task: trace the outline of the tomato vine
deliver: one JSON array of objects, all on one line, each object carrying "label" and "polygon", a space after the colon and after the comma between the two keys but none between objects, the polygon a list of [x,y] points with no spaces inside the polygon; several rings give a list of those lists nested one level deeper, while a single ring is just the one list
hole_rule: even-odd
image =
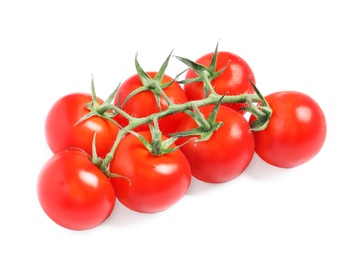
[{"label": "tomato vine", "polygon": [[[191,182],[191,176],[208,183],[220,183],[232,180],[245,171],[256,152],[265,162],[278,167],[287,168],[295,167],[313,158],[320,150],[326,138],[326,119],[320,106],[308,95],[295,91],[280,91],[263,96],[256,86],[252,70],[244,60],[231,52],[218,52],[218,43],[215,51],[200,57],[196,62],[178,56],[174,56],[189,68],[172,78],[165,73],[172,54],[170,53],[157,72],[144,72],[135,55],[135,67],[137,73],[118,86],[105,101],[97,97],[93,77],[91,81],[91,93],[75,93],[64,96],[53,105],[46,118],[45,133],[48,144],[54,155],[43,167],[38,177],[37,188],[39,201],[44,211],[53,221],[66,228],[80,230],[92,228],[103,222],[112,212],[116,198],[127,207],[138,212],[154,213],[167,209],[185,195]],[[186,72],[185,79],[179,80],[180,76]],[[247,112],[251,115],[248,119],[244,116]]]},{"label": "tomato vine", "polygon": [[[129,121],[128,125],[120,129],[113,146],[111,150],[102,161],[99,168],[108,176],[113,175],[109,171],[109,162],[113,159],[116,148],[124,136],[135,128],[142,125],[150,124],[159,119],[176,113],[183,112],[188,113],[204,106],[210,105],[231,103],[244,103],[249,105],[241,108],[252,114],[257,118],[252,126],[252,131],[258,131],[264,129],[267,125],[272,114],[272,110],[268,105],[261,93],[250,79],[251,83],[257,94],[251,94],[245,93],[238,95],[221,95],[215,92],[210,81],[220,75],[226,67],[218,71],[215,71],[215,66],[218,49],[217,45],[211,65],[208,67],[198,64],[186,58],[176,56],[176,58],[186,64],[198,74],[196,78],[180,81],[180,83],[186,83],[200,81],[204,83],[204,92],[208,95],[204,99],[188,101],[182,104],[175,104],[171,101],[163,90],[173,82],[168,82],[164,84],[160,83],[168,65],[171,55],[169,55],[153,80],[142,68],[139,63],[136,54],[135,61],[135,67],[143,85],[134,91],[127,97],[123,103],[116,106],[111,103],[118,88],[117,88],[101,106],[92,104],[88,105],[90,112],[81,119],[80,121],[96,115],[107,118],[114,123],[113,117],[118,114]],[[141,118],[133,117],[121,108],[131,97],[143,91],[149,90],[153,92],[160,107],[160,96],[168,103],[168,107],[164,110]],[[192,131],[193,135],[202,135],[205,130],[197,129],[197,131]],[[92,93],[95,98],[95,89],[93,79],[92,82]],[[169,136],[183,136],[179,133],[173,133]],[[197,120],[197,113],[193,113],[194,120]],[[214,128],[213,131],[216,129],[211,124],[208,128]],[[176,76],[175,81],[183,72]],[[217,122],[208,122],[206,123],[217,124]],[[93,159],[99,161],[99,158],[96,157]],[[257,105],[259,102],[261,106]]]}]

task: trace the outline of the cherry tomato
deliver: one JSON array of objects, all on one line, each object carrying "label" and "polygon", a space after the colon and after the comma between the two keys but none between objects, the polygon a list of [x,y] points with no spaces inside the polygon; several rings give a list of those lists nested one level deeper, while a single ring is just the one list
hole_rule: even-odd
[{"label": "cherry tomato", "polygon": [[83,151],[76,149],[68,149],[55,154],[44,165],[38,177],[37,186],[37,193],[40,204],[45,213],[56,223],[62,227],[74,230],[83,230],[92,228],[97,226],[106,220],[111,213],[114,207],[116,199],[114,190],[109,180],[91,161],[87,155]]},{"label": "cherry tomato", "polygon": [[[167,109],[168,104],[164,98],[160,96],[160,105],[161,109],[159,109],[154,93],[150,90],[143,91],[133,96],[122,106],[123,103],[129,94],[143,85],[138,75],[136,73],[121,84],[114,98],[114,104],[119,107],[132,116],[138,118],[145,117],[150,115]],[[179,112],[160,119],[159,120],[159,129],[165,134],[173,133],[176,129],[180,121],[185,117],[185,113]],[[181,104],[188,101],[186,96],[181,86],[175,81],[172,84],[165,88],[163,90],[170,100],[175,104]],[[128,124],[128,120],[120,115],[115,117],[115,118],[120,125],[124,127]],[[138,131],[149,130],[148,124],[137,127],[137,128],[133,130]],[[163,75],[162,83],[171,82],[173,79],[167,75]],[[147,74],[152,78],[154,78],[157,72],[148,72]]]},{"label": "cherry tomato", "polygon": [[[158,156],[150,153],[136,135],[129,134],[119,144],[115,152],[114,157],[109,166],[110,172],[118,174],[126,178],[109,178],[114,187],[118,200],[127,207],[137,212],[152,213],[163,211],[170,207],[180,200],[186,193],[190,184],[191,176],[189,163],[183,153],[179,150]],[[151,135],[149,131],[138,132],[147,140],[151,141]],[[162,140],[166,140],[165,135]]]},{"label": "cherry tomato", "polygon": [[[91,94],[81,93],[72,93],[61,98],[52,106],[46,118],[45,125],[45,132],[47,143],[54,154],[70,147],[76,147],[82,149],[89,154],[92,155],[92,142],[95,132],[96,134],[96,149],[98,156],[104,158],[106,154],[110,151],[115,140],[119,130],[119,126],[108,120],[99,116],[93,116],[75,125],[83,116],[90,112],[86,105],[93,100]],[[98,98],[99,105],[104,102]]]},{"label": "cherry tomato", "polygon": [[[250,78],[254,84],[255,80],[254,74],[247,62],[237,55],[230,52],[218,52],[216,67],[216,72],[227,66],[225,70],[217,77],[212,80],[211,83],[216,93],[220,94],[235,95],[243,94],[245,93],[254,94],[255,92],[251,83],[250,82]],[[203,86],[203,82],[191,82],[193,83],[184,84],[184,90],[189,101],[190,100],[199,100],[205,98]],[[210,66],[214,52],[205,55],[196,60],[196,63],[206,66]],[[237,103],[233,104],[223,104],[238,111],[242,114],[246,113],[240,108],[247,105],[242,103]],[[193,78],[197,76],[195,72],[191,69],[186,72],[185,79]]]},{"label": "cherry tomato", "polygon": [[[265,130],[257,131],[254,132],[255,140],[255,151],[263,160],[272,165],[284,168],[289,168],[298,166],[312,159],[321,149],[324,143],[326,136],[326,121],[325,116],[321,108],[316,101],[309,96],[303,93],[295,91],[279,91],[271,94],[265,97],[266,100],[273,112],[267,127]],[[250,118],[250,123],[254,122],[255,118],[252,114]]]},{"label": "cherry tomato", "polygon": [[[211,183],[219,183],[228,181],[240,175],[246,168],[249,164],[254,154],[254,141],[253,134],[247,121],[240,113],[228,107],[220,106],[216,119],[217,122],[223,122],[223,125],[211,135],[210,139],[203,141],[193,140],[182,146],[180,149],[186,156],[190,164],[193,176],[203,181]],[[192,117],[188,117],[179,124],[178,132],[194,129],[197,125]],[[211,113],[213,106],[200,107],[199,111],[206,117]],[[193,137],[183,137],[178,139],[177,144],[181,144]]]}]

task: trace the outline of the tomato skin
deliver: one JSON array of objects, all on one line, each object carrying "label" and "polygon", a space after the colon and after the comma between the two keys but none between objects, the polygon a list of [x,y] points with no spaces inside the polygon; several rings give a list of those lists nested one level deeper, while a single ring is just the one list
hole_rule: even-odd
[{"label": "tomato skin", "polygon": [[[220,106],[216,120],[224,123],[216,132],[215,130],[209,140],[197,142],[193,140],[184,145],[180,148],[187,158],[190,164],[193,176],[200,180],[211,183],[222,183],[233,179],[242,174],[249,164],[254,154],[254,141],[253,134],[247,121],[240,113],[228,107]],[[178,128],[179,132],[192,129],[197,126],[192,118],[188,117],[182,121]],[[207,118],[214,106],[206,106],[199,109]],[[178,139],[177,144],[181,144],[192,137],[184,137]]]},{"label": "tomato skin", "polygon": [[[216,93],[223,95],[223,94],[232,95],[237,95],[246,93],[251,94],[255,93],[254,89],[249,79],[251,79],[253,83],[256,83],[253,71],[244,59],[233,53],[229,52],[218,52],[218,56],[216,66],[216,72],[227,66],[227,68],[217,77],[211,81],[211,83]],[[199,100],[204,98],[203,82],[194,82],[192,83],[184,84],[184,90],[189,101],[190,100]],[[214,53],[208,53],[194,62],[205,66],[209,66],[211,62]],[[243,114],[245,113],[241,108],[247,104],[239,103],[223,105],[233,108]],[[197,76],[195,72],[191,69],[186,72],[185,79],[193,78]]]},{"label": "tomato skin", "polygon": [[[160,112],[156,99],[152,91],[149,90],[143,91],[135,95],[126,102],[124,106],[121,106],[129,94],[134,90],[144,85],[136,73],[121,84],[114,98],[114,105],[122,108],[126,112],[132,116],[138,118],[145,117],[155,113]],[[163,134],[167,134],[174,133],[178,124],[186,116],[183,112],[179,112],[159,119],[159,128]],[[163,90],[170,100],[175,104],[182,104],[188,101],[183,89],[175,80],[171,85],[163,89]],[[123,128],[129,123],[127,119],[119,115],[114,118]],[[167,102],[161,97],[160,99],[161,111],[166,110],[168,106]],[[134,129],[136,131],[140,131],[149,130],[148,125],[142,125]],[[173,79],[167,75],[164,75],[162,83],[171,82]],[[153,79],[157,72],[146,72]]]},{"label": "tomato skin", "polygon": [[[303,93],[295,91],[279,91],[264,97],[273,111],[268,125],[265,130],[254,132],[256,146],[255,151],[263,160],[272,165],[283,168],[291,168],[302,164],[313,158],[321,149],[325,141],[327,129],[325,116],[321,108],[316,101],[309,96]],[[252,114],[250,118],[250,123],[254,122],[255,118]]]},{"label": "tomato skin", "polygon": [[[145,213],[154,213],[166,210],[180,200],[186,193],[189,187],[191,179],[191,175],[189,163],[183,153],[179,150],[159,156],[152,155],[135,135],[129,134],[120,143],[114,155],[114,159],[110,163],[109,168],[111,172],[124,176],[125,178],[110,178],[116,193],[118,200],[127,207],[135,211]],[[149,131],[138,132],[149,141],[152,139]]]},{"label": "tomato skin", "polygon": [[[47,115],[45,123],[45,134],[48,145],[54,154],[70,147],[76,147],[82,149],[90,155],[92,154],[92,143],[95,131],[97,133],[96,138],[96,147],[98,156],[104,158],[110,150],[119,131],[119,126],[106,119],[97,116],[93,116],[80,123],[75,125],[83,116],[90,112],[85,105],[92,101],[92,95],[85,93],[72,93],[61,98],[54,103]],[[104,102],[98,98],[99,105]]]},{"label": "tomato skin", "polygon": [[109,180],[89,159],[83,151],[73,149],[69,149],[58,153],[52,156],[44,165],[38,177],[37,184],[37,193],[40,204],[45,213],[56,223],[65,228],[73,230],[84,230],[96,227],[106,220],[111,213],[114,207],[116,199],[114,190]]}]

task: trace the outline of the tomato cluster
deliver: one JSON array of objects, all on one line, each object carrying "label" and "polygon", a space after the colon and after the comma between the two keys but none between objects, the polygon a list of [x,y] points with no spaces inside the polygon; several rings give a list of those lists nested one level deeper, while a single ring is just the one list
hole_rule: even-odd
[{"label": "tomato cluster", "polygon": [[205,55],[194,61],[176,56],[178,60],[190,67],[182,80],[178,79],[182,74],[173,78],[165,73],[171,54],[157,71],[145,72],[135,58],[137,73],[126,80],[104,101],[96,95],[93,80],[91,93],[73,93],[62,97],[51,107],[45,121],[45,136],[50,149],[54,154],[45,164],[39,174],[37,184],[38,199],[43,210],[53,221],[63,227],[74,230],[84,230],[98,226],[109,217],[117,200],[133,211],[147,213],[156,213],[167,209],[182,199],[191,184],[192,176],[207,183],[221,183],[230,181],[243,173],[250,163],[255,153],[270,165],[285,168],[295,167],[308,161],[318,154],[326,139],[326,121],[324,113],[316,101],[306,94],[295,91],[282,91],[263,96],[256,87],[254,74],[247,62],[232,52],[218,52],[218,45],[214,52]]}]

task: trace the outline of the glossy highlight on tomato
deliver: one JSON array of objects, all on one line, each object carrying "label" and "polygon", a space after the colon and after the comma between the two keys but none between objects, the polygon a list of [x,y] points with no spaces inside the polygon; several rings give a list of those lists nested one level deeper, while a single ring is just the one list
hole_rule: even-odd
[{"label": "glossy highlight on tomato", "polygon": [[[232,180],[244,172],[251,161],[254,154],[254,139],[252,131],[250,131],[250,126],[244,116],[229,107],[220,106],[216,119],[217,122],[222,122],[223,124],[218,130],[214,131],[210,139],[205,141],[193,140],[189,141],[193,136],[179,138],[176,144],[181,144],[189,140],[185,145],[181,146],[181,150],[186,156],[190,164],[193,176],[202,181],[212,183],[220,183]],[[192,117],[188,117],[181,122],[178,128],[178,132],[194,129],[197,125]],[[207,118],[215,106],[212,105],[199,108],[199,111]]]},{"label": "glossy highlight on tomato", "polygon": [[[266,129],[254,132],[255,142],[255,148],[256,152],[263,160],[272,165],[284,168],[290,168],[298,166],[310,160],[319,153],[325,141],[327,129],[325,116],[319,104],[311,97],[303,93],[296,91],[281,91],[270,94],[264,98],[272,109],[272,115]],[[250,118],[250,123],[254,122],[255,118],[252,114]]]},{"label": "glossy highlight on tomato", "polygon": [[114,190],[108,178],[95,166],[84,152],[77,149],[69,149],[58,153],[52,156],[44,165],[38,177],[37,184],[37,195],[41,206],[45,213],[57,224],[65,228],[73,230],[84,230],[93,228],[104,222],[109,216],[113,210],[116,199]]},{"label": "glossy highlight on tomato", "polygon": [[174,56],[188,67],[184,80],[178,80],[185,70],[173,78],[164,74],[172,54],[168,56],[158,71],[145,72],[135,56],[136,74],[129,77],[113,91],[105,101],[97,97],[93,80],[90,93],[72,93],[58,99],[49,110],[45,120],[45,137],[53,155],[43,166],[38,176],[36,189],[40,206],[48,217],[59,226],[72,230],[85,230],[93,228],[106,221],[113,211],[115,203],[119,202],[132,211],[150,214],[164,211],[172,207],[186,195],[192,181],[200,181],[212,184],[224,183],[235,179],[247,170],[255,154],[271,166],[290,168],[304,164],[316,156],[324,145],[327,130],[325,115],[317,102],[305,93],[294,91],[280,91],[264,96],[256,85],[255,77],[249,64],[239,56],[230,52],[218,52],[218,43],[215,51],[202,56],[194,62],[186,57]]},{"label": "glossy highlight on tomato", "polygon": [[[120,143],[109,166],[111,172],[123,176],[119,178],[109,178],[114,187],[118,200],[127,207],[135,211],[145,213],[154,213],[166,210],[180,200],[186,193],[189,187],[191,179],[191,172],[189,164],[184,154],[179,149],[163,155],[153,155],[146,149],[141,141],[134,134],[128,134]],[[151,135],[149,131],[140,131],[139,134],[143,136],[147,141],[151,141]],[[163,136],[164,141],[167,137]]]},{"label": "glossy highlight on tomato", "polygon": [[[120,127],[109,120],[99,116],[93,116],[77,124],[76,124],[82,117],[91,111],[85,106],[90,102],[92,102],[92,95],[87,93],[73,93],[62,97],[53,104],[47,115],[45,123],[45,132],[46,140],[53,153],[57,153],[71,147],[80,148],[90,155],[92,154],[92,141],[96,132],[96,151],[99,157],[104,158],[111,149]],[[104,101],[98,98],[98,103],[102,104]]]},{"label": "glossy highlight on tomato", "polygon": [[[255,92],[251,83],[250,80],[254,83],[256,83],[254,74],[251,68],[246,61],[236,54],[229,52],[218,52],[216,67],[216,71],[218,71],[225,67],[227,68],[217,77],[212,80],[211,83],[216,93],[223,95],[237,95],[246,93],[250,94],[254,94]],[[204,98],[203,82],[191,82],[193,83],[184,84],[184,90],[189,101],[190,100],[199,100]],[[205,66],[209,66],[213,57],[214,53],[212,52],[198,58],[195,62]],[[241,108],[247,104],[241,103],[234,103],[232,104],[224,104],[224,105],[232,108],[243,114],[245,113]],[[186,72],[185,79],[193,78],[197,76],[195,72],[191,69]]]}]

